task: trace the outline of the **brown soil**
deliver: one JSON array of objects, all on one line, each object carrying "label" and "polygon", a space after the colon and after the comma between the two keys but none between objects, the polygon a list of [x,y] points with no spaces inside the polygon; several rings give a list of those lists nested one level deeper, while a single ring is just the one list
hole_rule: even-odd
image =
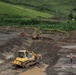
[{"label": "brown soil", "polygon": [[[18,70],[17,74],[16,74],[16,69],[15,71],[10,69],[9,70],[10,65],[8,68],[9,63],[11,65],[10,62],[16,57],[18,50],[22,49],[26,49],[30,51],[33,51],[38,54],[41,54],[42,58],[41,60],[40,58],[40,62],[42,62],[50,66],[46,68],[48,69],[46,71],[47,75],[56,75],[54,71],[54,70],[51,69],[52,66],[56,64],[59,58],[58,54],[57,56],[59,49],[60,51],[60,47],[58,47],[57,42],[61,41],[67,37],[65,34],[57,32],[51,32],[52,33],[48,34],[46,32],[46,38],[51,38],[53,39],[41,39],[41,38],[37,40],[33,40],[30,36],[27,36],[26,34],[30,35],[32,34],[34,30],[33,29],[17,28],[13,28],[7,27],[9,28],[0,28],[1,29],[0,32],[1,33],[8,35],[11,35],[11,38],[12,36],[12,33],[15,33],[16,36],[12,38],[11,39],[8,37],[9,39],[3,42],[4,43],[0,45],[0,59],[5,61],[1,64],[0,72],[4,72],[2,74],[0,74],[1,75],[5,75],[9,74],[7,75],[15,75],[19,74],[20,73],[23,71],[30,70],[28,69],[18,71],[20,70]],[[23,32],[25,33],[25,36],[21,37],[20,34],[21,33]],[[70,35],[74,35],[70,32],[69,31]],[[10,57],[8,56],[13,55]],[[41,64],[37,64],[40,65],[41,67]],[[73,39],[72,37],[74,36],[70,37]],[[69,37],[68,37],[69,39],[71,38]],[[2,66],[6,65],[5,66],[5,67]],[[8,70],[9,72],[9,73],[7,72]],[[4,73],[5,72],[7,74],[5,74]],[[51,31],[47,31],[49,32]],[[47,36],[49,35],[49,37]]]},{"label": "brown soil", "polygon": [[73,31],[69,31],[67,35],[67,38],[63,40],[63,41],[71,43],[70,42],[76,43],[76,30]]}]

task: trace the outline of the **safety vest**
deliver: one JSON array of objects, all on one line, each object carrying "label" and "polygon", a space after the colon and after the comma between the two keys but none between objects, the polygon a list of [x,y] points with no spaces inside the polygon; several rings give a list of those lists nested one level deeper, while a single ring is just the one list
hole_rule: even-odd
[{"label": "safety vest", "polygon": [[70,58],[73,58],[73,55],[70,55]]}]

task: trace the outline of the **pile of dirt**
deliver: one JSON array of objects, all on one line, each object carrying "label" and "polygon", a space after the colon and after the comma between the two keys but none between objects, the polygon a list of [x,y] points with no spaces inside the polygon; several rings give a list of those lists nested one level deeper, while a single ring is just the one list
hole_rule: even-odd
[{"label": "pile of dirt", "polygon": [[73,31],[69,31],[68,34],[67,39],[66,37],[63,41],[71,43],[70,42],[76,43],[76,30]]},{"label": "pile of dirt", "polygon": [[31,51],[33,51],[38,54],[41,54],[42,58],[42,60],[40,60],[46,64],[50,65],[50,66],[54,64],[54,62],[58,61],[56,59],[60,58],[57,56],[57,53],[60,48],[55,45],[53,40],[41,40],[39,41],[34,41],[30,48],[28,49]]},{"label": "pile of dirt", "polygon": [[69,39],[76,39],[76,30],[72,31],[70,31],[69,34]]}]

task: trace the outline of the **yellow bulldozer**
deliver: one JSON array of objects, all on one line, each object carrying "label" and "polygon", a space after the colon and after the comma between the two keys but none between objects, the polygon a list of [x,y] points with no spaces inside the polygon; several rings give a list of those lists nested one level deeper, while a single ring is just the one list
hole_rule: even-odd
[{"label": "yellow bulldozer", "polygon": [[19,50],[18,55],[15,59],[15,60],[12,61],[12,63],[14,67],[18,66],[22,66],[20,67],[24,68],[28,67],[38,62],[39,58],[39,56],[32,51],[33,52],[29,52],[28,50]]}]

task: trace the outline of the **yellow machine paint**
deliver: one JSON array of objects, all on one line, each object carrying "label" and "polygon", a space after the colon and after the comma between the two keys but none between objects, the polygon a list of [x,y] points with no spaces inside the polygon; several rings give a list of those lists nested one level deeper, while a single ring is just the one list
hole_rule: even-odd
[{"label": "yellow machine paint", "polygon": [[32,51],[33,52],[29,52],[26,50],[19,50],[18,55],[18,57],[15,57],[17,58],[13,61],[12,62],[13,65],[19,65],[17,66],[27,67],[28,65],[28,67],[34,63],[36,63],[36,61],[38,58],[37,54],[36,54]]},{"label": "yellow machine paint", "polygon": [[36,28],[33,34],[33,39],[37,39],[38,38],[40,33],[40,29],[38,28]]}]

